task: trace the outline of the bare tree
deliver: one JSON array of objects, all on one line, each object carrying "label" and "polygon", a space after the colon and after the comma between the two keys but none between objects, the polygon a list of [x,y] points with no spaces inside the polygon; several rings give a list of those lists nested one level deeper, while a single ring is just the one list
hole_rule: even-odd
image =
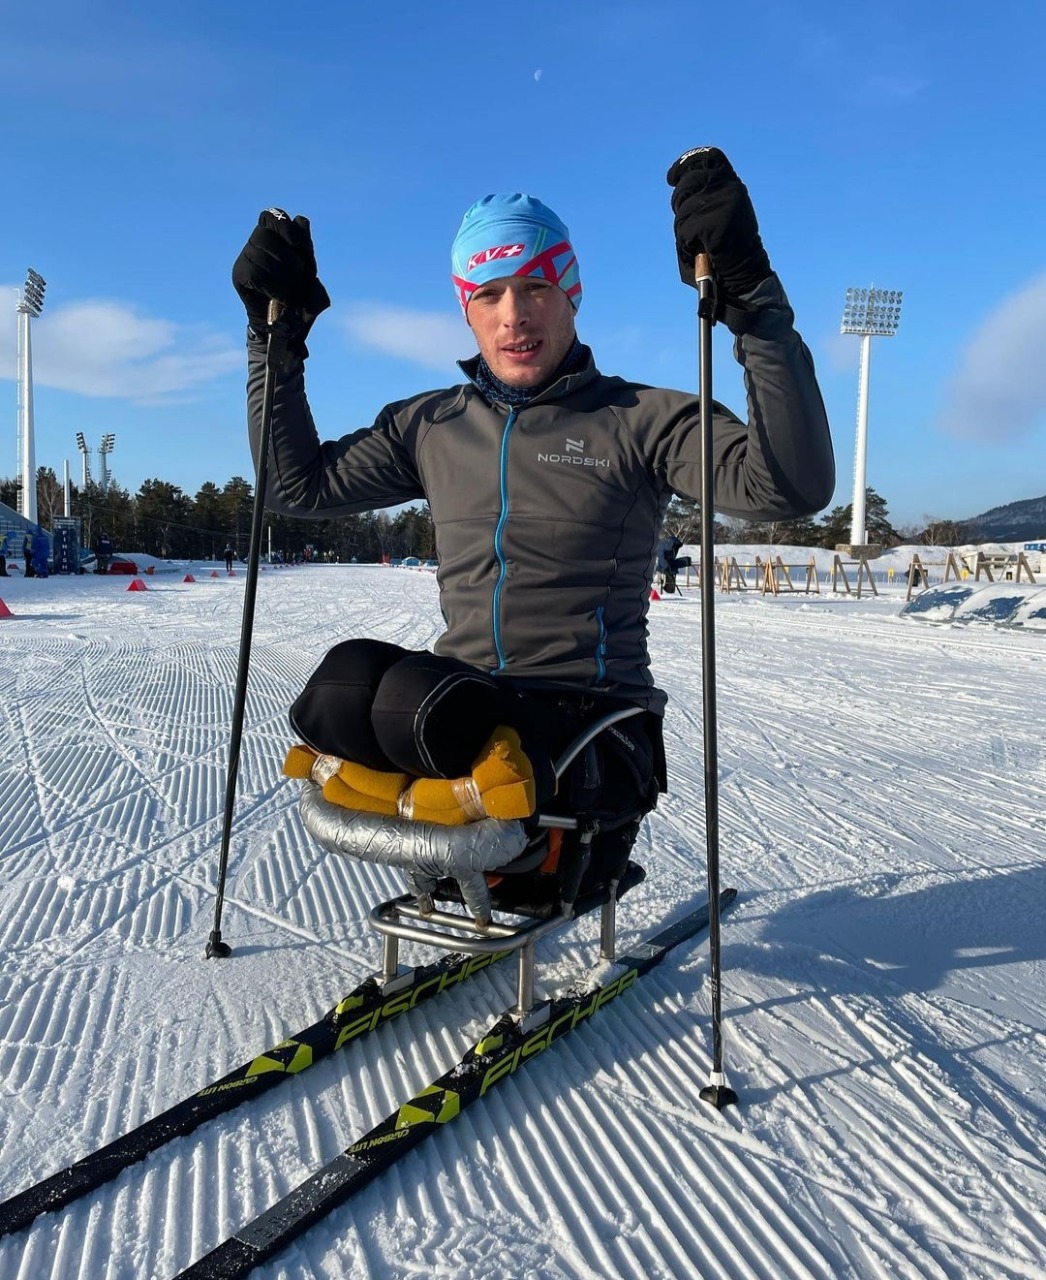
[{"label": "bare tree", "polygon": [[921,540],[925,545],[944,546],[951,547],[965,541],[963,524],[957,520],[925,515],[926,524],[921,536]]},{"label": "bare tree", "polygon": [[64,514],[64,499],[63,486],[58,480],[53,469],[48,467],[40,467],[37,471],[37,510],[39,523],[51,528],[54,518]]},{"label": "bare tree", "polygon": [[663,534],[678,537],[683,544],[691,544],[697,542],[700,536],[700,503],[696,500],[676,495],[672,497],[666,512],[663,524]]}]

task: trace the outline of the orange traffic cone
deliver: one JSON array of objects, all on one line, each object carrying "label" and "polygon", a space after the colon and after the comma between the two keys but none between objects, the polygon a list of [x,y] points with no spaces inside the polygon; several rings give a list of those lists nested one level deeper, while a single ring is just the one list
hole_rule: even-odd
[{"label": "orange traffic cone", "polygon": [[210,576],[213,578],[217,578],[220,576],[217,570],[212,570]]},{"label": "orange traffic cone", "polygon": [[655,588],[651,588],[650,599],[652,601],[660,601],[661,597]]},{"label": "orange traffic cone", "polygon": [[183,583],[195,583],[195,578],[191,573],[187,573],[183,579]]},{"label": "orange traffic cone", "polygon": [[11,618],[15,616],[9,609],[5,602],[0,598],[0,619],[7,618]]},{"label": "orange traffic cone", "polygon": [[126,589],[129,591],[146,591],[149,589],[141,578],[135,577]]}]

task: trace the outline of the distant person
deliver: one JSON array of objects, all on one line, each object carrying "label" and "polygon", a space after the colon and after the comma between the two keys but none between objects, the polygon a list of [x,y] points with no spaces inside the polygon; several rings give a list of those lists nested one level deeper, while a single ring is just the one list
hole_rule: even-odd
[{"label": "distant person", "polygon": [[33,565],[33,546],[31,533],[27,531],[23,541],[24,577],[30,578],[35,576],[35,571]]},{"label": "distant person", "polygon": [[44,578],[49,577],[50,567],[49,563],[51,548],[49,539],[42,527],[36,526],[31,539],[31,554],[33,574],[37,577]]},{"label": "distant person", "polygon": [[232,573],[233,567],[235,556],[235,550],[230,542],[226,547],[224,551],[224,556],[227,572]]},{"label": "distant person", "polygon": [[108,573],[113,555],[113,546],[109,535],[103,531],[97,540],[95,548],[96,560],[95,572],[101,574]]},{"label": "distant person", "polygon": [[10,577],[7,570],[6,553],[6,549],[4,545],[0,543],[0,577]]},{"label": "distant person", "polygon": [[677,592],[677,574],[679,569],[691,566],[691,557],[680,557],[678,554],[683,542],[675,535],[664,537],[656,546],[657,564],[657,573],[661,576],[664,592],[669,593]]}]

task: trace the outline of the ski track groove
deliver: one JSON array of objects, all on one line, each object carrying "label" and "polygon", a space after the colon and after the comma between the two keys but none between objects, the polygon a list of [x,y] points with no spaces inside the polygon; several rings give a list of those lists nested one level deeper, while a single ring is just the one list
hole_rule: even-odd
[{"label": "ski track groove", "polygon": [[[908,1240],[892,1241],[889,1237],[901,1235],[882,1192],[880,1173],[871,1184],[855,1175],[860,1171],[848,1128],[841,1130],[846,1112],[837,1110],[838,1104],[821,1106],[809,1081],[797,1078],[765,1055],[759,1069],[766,1083],[789,1089],[790,1111],[776,1124],[760,1133],[758,1101],[749,1111],[755,1116],[750,1135],[763,1146],[767,1165],[777,1168],[792,1197],[809,1204],[822,1221],[826,1231],[851,1264],[842,1263],[837,1272],[857,1277],[906,1275],[945,1276],[931,1258],[913,1258]],[[787,1148],[789,1136],[801,1131],[815,1133],[819,1141],[799,1166],[781,1155],[780,1148]],[[740,1055],[750,1046],[743,1022],[734,1020],[735,1053]],[[761,1047],[766,1043],[761,1037],[754,1044]],[[844,1070],[849,1074],[855,1069],[847,1064]],[[854,1263],[854,1258],[864,1258],[863,1264]]]},{"label": "ski track groove", "polygon": [[[576,1214],[571,1217],[557,1195],[551,1197],[535,1161],[527,1158],[514,1159],[516,1150],[529,1151],[534,1144],[546,1144],[549,1162],[556,1170],[560,1191],[566,1177],[573,1174],[577,1154],[558,1125],[552,1125],[543,1133],[533,1132],[537,1127],[534,1118],[527,1110],[516,1090],[506,1100],[505,1142],[514,1147],[505,1160],[495,1163],[492,1177],[489,1171],[486,1181],[487,1200],[480,1207],[482,1212],[495,1211],[500,1198],[497,1183],[499,1172],[504,1170],[514,1191],[514,1200],[526,1206],[535,1206],[528,1215],[535,1238],[539,1238],[546,1223],[554,1224],[552,1235],[554,1243],[571,1237],[568,1219],[575,1223],[574,1231],[582,1237],[577,1241],[587,1271],[596,1276],[615,1274],[605,1238],[616,1226],[622,1233],[617,1245],[630,1262],[629,1270],[621,1274],[637,1274],[634,1253],[628,1240],[634,1225],[628,1215],[628,1206],[617,1197],[614,1206],[608,1206],[598,1189],[580,1218]],[[536,1209],[540,1205],[544,1215]]]},{"label": "ski track groove", "polygon": [[[970,851],[937,844],[932,827],[898,833],[895,810],[861,810],[859,827],[847,815],[854,805],[848,787],[851,778],[859,776],[862,759],[878,764],[885,757],[908,774],[919,765],[919,754],[904,745],[904,735],[879,733],[876,714],[863,715],[860,703],[899,683],[896,666],[885,666],[877,683],[875,667],[851,706],[835,698],[830,704],[842,732],[825,735],[823,702],[808,699],[804,677],[817,678],[819,691],[834,684],[853,691],[853,679],[838,662],[822,663],[814,670],[797,669],[793,683],[774,690],[780,710],[788,715],[783,739],[792,758],[803,758],[805,779],[798,778],[764,726],[767,715],[763,686],[749,677],[750,667],[781,662],[778,653],[749,653],[744,670],[726,662],[721,669],[721,734],[727,741],[721,755],[725,838],[734,829],[728,797],[732,786],[755,787],[754,802],[746,796],[746,815],[774,815],[778,808],[788,820],[778,832],[757,820],[757,838],[779,841],[784,830],[808,821],[805,805],[825,819],[813,836],[825,849],[832,844],[826,835],[843,830],[853,842],[879,839],[882,852],[892,848],[907,859],[930,844],[950,865],[967,864]],[[965,712],[957,718],[955,700],[941,696],[940,673],[925,669],[925,646],[911,672],[904,672],[901,696],[918,707],[919,749],[925,757],[925,737],[939,741],[942,751],[953,757],[958,776],[946,773],[941,781],[923,774],[919,783],[930,793],[920,815],[937,800],[946,813],[957,786],[976,786],[998,774],[998,768],[983,770],[970,767],[970,746],[983,736],[981,703],[966,691]],[[1042,804],[1020,802],[1015,815],[1012,792],[984,802],[1000,827],[1042,824]],[[1030,726],[1028,743],[1009,749],[1037,764],[1041,783],[1024,771],[1021,791],[1040,801],[1046,793],[1046,758]],[[665,726],[671,739],[675,717],[699,729],[700,711],[686,709],[686,689],[666,683],[672,696]],[[887,643],[876,632],[854,637],[866,666]],[[976,664],[998,664],[1001,656],[989,646],[979,646]],[[1027,695],[1019,688],[1001,690],[1019,714]],[[699,778],[691,790],[682,792],[686,808],[700,803]],[[1018,648],[1019,653],[1039,656],[1034,649]],[[670,777],[670,799],[675,800],[676,786]],[[812,795],[815,783],[827,802]],[[766,770],[766,752],[776,765]],[[794,612],[789,623],[803,624]],[[798,789],[802,804],[790,793]],[[842,755],[835,742],[846,744]]]},{"label": "ski track groove", "polygon": [[[85,992],[81,1002],[68,998],[78,985],[91,982],[99,975],[104,986],[113,985],[118,996],[122,980],[108,971],[72,972],[52,969],[42,980],[39,998],[21,998],[0,1007],[0,1054],[14,1054],[16,1061],[5,1065],[3,1076],[5,1086],[14,1085],[18,1090],[28,1086],[34,1073],[40,1071],[47,1080],[51,1075],[40,1060],[34,1065],[33,1059],[51,1059],[55,1068],[59,1059],[75,1052],[66,1037],[69,1031],[84,1033],[99,1029],[93,1014],[101,1012],[101,1002],[96,999],[92,987]],[[17,1065],[23,1055],[28,1063],[24,1069]],[[80,1003],[87,1007],[87,1015],[80,1015]]]},{"label": "ski track groove", "polygon": [[[577,1143],[570,1141],[556,1120],[554,1107],[544,1103],[537,1112],[531,1110],[523,1092],[514,1088],[506,1099],[507,1120],[502,1137],[496,1138],[497,1146],[508,1148],[503,1152],[495,1148],[486,1185],[489,1212],[500,1200],[498,1184],[501,1168],[511,1168],[519,1185],[524,1178],[530,1193],[523,1196],[543,1208],[554,1245],[567,1241],[580,1252],[585,1271],[594,1275],[644,1276],[655,1273],[645,1270],[637,1254],[636,1221],[628,1212],[628,1205],[613,1182],[604,1177],[588,1190],[583,1174],[582,1153]],[[547,1144],[546,1159],[556,1173],[556,1187],[548,1186],[548,1173],[527,1155]],[[540,1120],[545,1134],[536,1132]],[[540,1234],[541,1220],[534,1224]]]},{"label": "ski track groove", "polygon": [[[697,1096],[699,1083],[691,1078],[685,1115],[691,1126],[704,1131],[691,1151],[680,1139],[679,1126],[671,1123],[663,1134],[660,1125],[643,1124],[645,1144],[650,1148],[649,1163],[665,1162],[676,1175],[689,1167],[693,1202],[698,1203],[707,1188],[711,1188],[734,1222],[748,1221],[749,1232],[733,1239],[736,1254],[747,1253],[751,1274],[778,1274],[829,1277],[832,1273],[812,1242],[803,1239],[787,1216],[773,1212],[778,1229],[772,1231],[763,1215],[737,1189],[744,1182],[730,1175],[742,1172],[730,1167],[735,1163],[730,1143],[724,1143],[716,1158],[709,1156],[700,1139],[720,1137],[718,1123],[701,1124],[703,1106]],[[640,1041],[657,1047],[645,1055],[640,1050],[633,1062],[615,1069],[618,1075],[642,1075],[652,1086],[661,1083],[662,1058],[673,1042],[662,1030],[664,1039]],[[780,1209],[786,1200],[779,1188],[769,1188],[761,1170],[748,1189],[772,1212]],[[626,1109],[633,1124],[640,1125],[646,1105]],[[677,1240],[693,1231],[685,1217],[672,1234]],[[691,1243],[693,1266],[705,1246],[698,1236]],[[616,1147],[604,1136],[607,1158],[611,1158]],[[639,1100],[633,1086],[627,1087],[634,1104]],[[664,1216],[671,1217],[670,1205],[665,1203]],[[721,1124],[729,1123],[732,1117],[721,1117]],[[595,1092],[595,1083],[587,1091]]]},{"label": "ski track groove", "polygon": [[[1023,1042],[1026,1047],[1024,1056],[1030,1065],[1026,1078],[1018,1083],[1011,1072],[1004,1077],[977,1056],[988,1049],[982,1046],[954,1055],[958,1061],[968,1060],[976,1071],[991,1082],[991,1091],[968,1073],[964,1085],[979,1113],[990,1118],[1000,1133],[999,1148],[1005,1147],[1009,1159],[1020,1162],[1027,1171],[1043,1177],[1040,1132],[1029,1125],[1030,1116],[1020,1114],[1016,1106],[1005,1106],[1006,1100],[1012,1097],[1018,1105],[1027,1102],[1033,1084],[1039,1084],[1046,1073],[1046,1038],[1031,1029],[1025,1029],[1022,1034],[1011,1038]],[[1030,1052],[1038,1048],[1037,1060]],[[1007,1135],[1013,1140],[1009,1145],[1004,1141]],[[1040,1119],[1046,1113],[1040,1108]],[[1046,1204],[1046,1191],[1041,1198]]]},{"label": "ski track groove", "polygon": [[[882,1253],[887,1238],[898,1253],[881,1258],[882,1274],[970,1275],[967,1243],[973,1238],[969,1218],[971,1195],[976,1194],[982,1213],[999,1217],[997,1174],[985,1176],[978,1188],[957,1195],[943,1181],[942,1169],[956,1163],[937,1135],[932,1143],[910,1125],[912,1111],[939,1123],[940,1116],[917,1092],[907,1088],[899,1101],[881,1043],[867,1034],[864,1025],[867,1009],[851,1010],[842,997],[808,1002],[806,1010],[841,1019],[858,1053],[863,1049],[864,1061],[846,1068],[846,1075],[861,1088],[849,1088],[844,1099],[823,1096],[825,1091],[797,1081],[790,1093],[793,1099],[791,1125],[796,1128],[807,1117],[797,1114],[801,1103],[815,1130],[824,1136],[825,1156],[823,1164],[836,1170],[830,1189],[834,1210],[849,1220],[851,1228],[873,1253]],[[935,1206],[934,1222],[951,1225],[949,1236],[938,1235],[941,1256],[951,1255],[951,1266],[943,1268],[924,1249],[926,1206]],[[1041,1229],[1024,1219],[1019,1228],[1031,1259],[1046,1256],[1046,1243]],[[839,1180],[848,1178],[853,1185],[868,1184],[868,1169],[876,1171],[876,1197],[865,1203],[838,1187]],[[1009,1262],[997,1274],[1023,1276],[1025,1263],[1009,1256]],[[833,1129],[841,1123],[847,1136],[845,1143],[832,1142]],[[1008,1231],[1016,1225],[1011,1211],[1005,1215]],[[812,1171],[804,1168],[801,1180],[809,1183]],[[824,1039],[839,1047],[839,1034]],[[744,1043],[737,1022],[734,1035]],[[1009,1196],[1004,1194],[1007,1209],[1012,1209]],[[953,1125],[945,1127],[954,1140]],[[764,1061],[763,1077],[770,1073]],[[765,1139],[773,1145],[773,1133]]]},{"label": "ski track groove", "polygon": [[[1012,1185],[1005,1162],[997,1169],[989,1166],[955,1120],[955,1100],[942,1087],[942,1081],[920,1061],[911,1044],[901,1042],[896,1029],[886,1026],[876,1008],[863,1011],[857,1023],[857,1033],[864,1038],[870,1049],[884,1060],[905,1091],[907,1105],[938,1124],[957,1150],[977,1169],[985,1185],[991,1185],[1008,1210],[1009,1247],[1024,1250],[1026,1262],[1046,1258],[1046,1222],[1031,1215],[1026,1207],[1036,1199],[1030,1188],[1019,1189]],[[940,1158],[940,1152],[918,1135],[908,1137],[908,1152],[921,1148],[928,1169]],[[960,1229],[964,1226],[962,1198],[949,1195]],[[849,1017],[854,1015],[841,1000],[835,1002]],[[1046,1188],[1045,1175],[1040,1181],[1040,1191]]]},{"label": "ski track groove", "polygon": [[[627,1072],[619,1068],[618,1073],[639,1076],[640,1080],[617,1084],[622,1097],[637,1109],[660,1111],[673,1136],[680,1126],[700,1122],[705,1108],[698,1097],[702,1081],[696,1078],[695,1061],[704,1059],[704,1051],[687,1040],[694,1029],[677,1013],[670,1016],[652,1004],[650,1008],[637,1011],[637,1019],[652,1024],[645,1035],[637,1037],[639,1045],[657,1045],[644,1056],[640,1049]],[[832,1277],[838,1274],[837,1263],[831,1264],[799,1233],[785,1213],[776,1215],[784,1234],[791,1237],[790,1246],[797,1255],[805,1254],[808,1274]],[[787,1196],[779,1184],[772,1186],[766,1170],[756,1168],[753,1191],[758,1183],[764,1205],[779,1211],[787,1202]],[[668,1115],[649,1095],[655,1098],[667,1096],[680,1099]],[[757,1215],[752,1224],[753,1237],[764,1229]],[[655,1029],[662,1027],[662,1043],[655,1040]],[[679,1035],[668,1035],[674,1024],[679,1024]],[[818,1240],[818,1246],[831,1248],[825,1240]],[[716,1129],[712,1125],[712,1133],[720,1137]]]},{"label": "ski track groove", "polygon": [[[569,1117],[585,1140],[578,1147],[574,1172],[577,1187],[575,1198],[578,1213],[584,1213],[585,1187],[615,1176],[623,1189],[634,1185],[640,1206],[628,1243],[636,1262],[637,1276],[686,1274],[695,1266],[693,1237],[703,1217],[708,1219],[707,1204],[698,1205],[677,1182],[671,1194],[666,1194],[664,1182],[679,1173],[661,1147],[631,1115],[620,1111],[616,1117],[620,1128],[618,1139],[627,1134],[631,1148],[644,1159],[638,1178],[613,1143],[608,1143],[598,1126],[592,1125],[580,1099],[576,1105],[565,1104],[562,1109],[575,1113]],[[707,1240],[700,1250],[705,1268],[712,1262]],[[741,1276],[751,1277],[751,1270],[738,1258]],[[640,1248],[644,1256],[635,1256]]]},{"label": "ski track groove", "polygon": [[[444,1012],[428,1025],[423,1020],[430,1010],[424,1007],[414,1012],[414,1034],[397,1020],[374,1033],[382,1042],[382,1053],[369,1063],[357,1062],[355,1071],[336,1056],[312,1068],[307,1075],[287,1088],[301,1087],[306,1093],[297,1097],[294,1108],[287,1107],[287,1096],[274,1096],[245,1112],[235,1137],[241,1139],[246,1126],[253,1130],[253,1139],[239,1158],[228,1162],[235,1168],[244,1168],[267,1156],[270,1175],[264,1192],[245,1208],[243,1198],[223,1193],[216,1199],[222,1212],[213,1234],[198,1244],[197,1253],[205,1252],[341,1152],[356,1137],[458,1058],[465,1047],[460,1031],[460,1009],[455,1022],[452,1003],[454,993],[448,992],[438,1003]],[[376,1193],[372,1189],[346,1208],[334,1211],[331,1218],[341,1230],[347,1217],[365,1227],[366,1197]],[[231,1125],[221,1129],[224,1140],[232,1141]],[[272,1031],[268,1043],[283,1033]],[[204,1128],[219,1128],[220,1122]]]}]

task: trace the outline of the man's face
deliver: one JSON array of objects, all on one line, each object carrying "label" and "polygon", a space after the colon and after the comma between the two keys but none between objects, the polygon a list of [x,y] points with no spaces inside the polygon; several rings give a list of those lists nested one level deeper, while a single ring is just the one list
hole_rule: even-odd
[{"label": "man's face", "polygon": [[535,276],[507,276],[482,284],[470,297],[466,317],[473,331],[481,353],[494,375],[509,386],[520,388],[536,386],[551,376],[571,347],[575,335],[573,306],[562,289],[550,281]]}]

